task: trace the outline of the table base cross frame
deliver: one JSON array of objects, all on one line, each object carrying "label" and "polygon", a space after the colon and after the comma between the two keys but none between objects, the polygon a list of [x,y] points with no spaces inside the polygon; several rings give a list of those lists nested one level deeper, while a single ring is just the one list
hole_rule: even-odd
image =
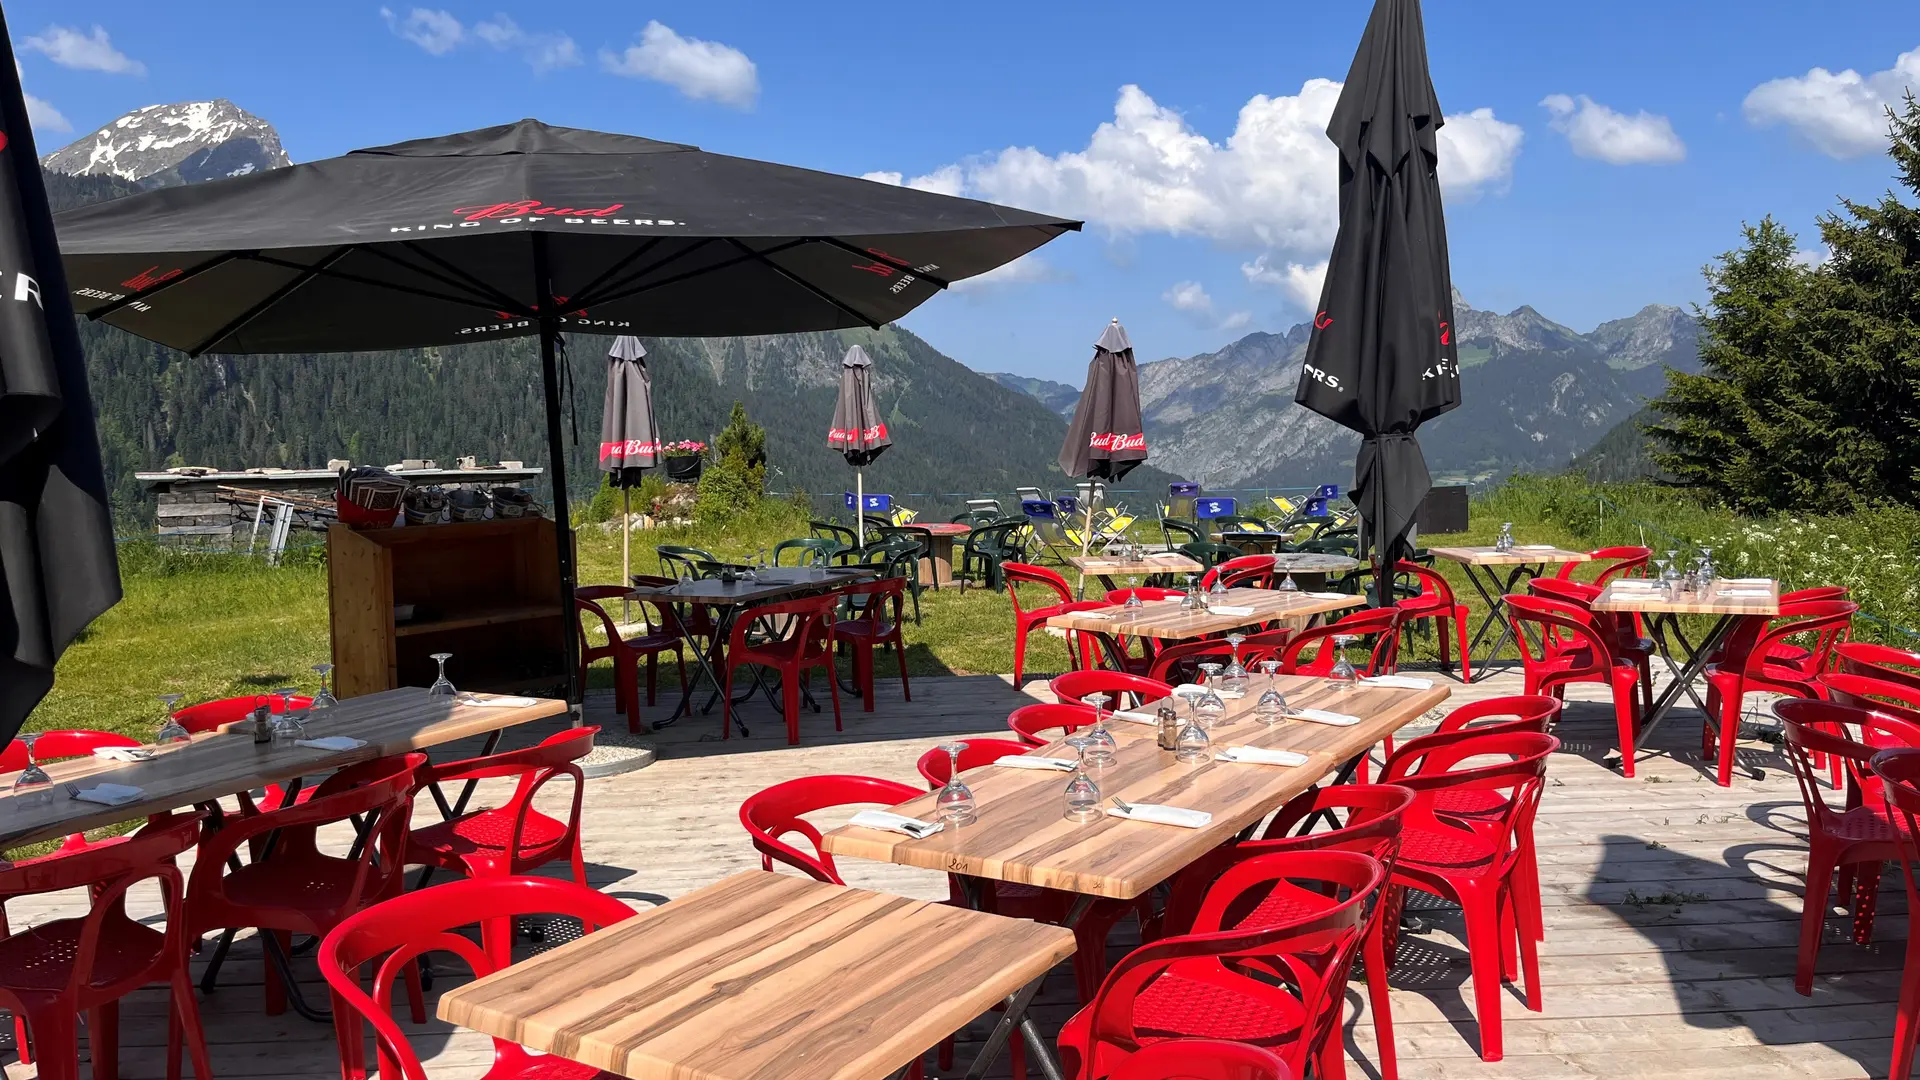
[{"label": "table base cross frame", "polygon": [[[1042,987],[1047,976],[1043,974],[1005,1000],[1002,1014],[976,1054],[965,1075],[966,1080],[982,1080],[1017,1030],[1025,1041],[1029,1057],[1039,1068],[1046,1080],[1066,1080],[1051,1044],[1026,1012]],[[978,911],[986,911],[985,899],[992,887],[992,881],[956,873],[953,878],[969,908]],[[1096,898],[1083,894],[1077,896],[1068,912],[1056,925],[1073,931],[1092,908]],[[904,1078],[913,1071],[910,1066],[897,1075]]]},{"label": "table base cross frame", "polygon": [[[1646,624],[1658,651],[1673,680],[1655,700],[1635,734],[1635,746],[1642,746],[1684,697],[1691,698],[1710,726],[1715,720],[1693,685],[1740,620],[1738,615],[1721,615],[1696,648],[1686,640],[1676,614],[1665,612],[1650,613]],[[1673,645],[1676,641],[1687,658],[1684,662],[1676,661]],[[1754,767],[1751,771],[1755,779],[1760,779],[1760,770]]]}]

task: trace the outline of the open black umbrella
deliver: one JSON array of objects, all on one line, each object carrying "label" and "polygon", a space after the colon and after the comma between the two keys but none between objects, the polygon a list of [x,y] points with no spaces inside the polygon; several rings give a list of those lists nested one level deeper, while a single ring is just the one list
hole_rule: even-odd
[{"label": "open black umbrella", "polygon": [[53,666],[76,634],[121,597],[111,522],[82,353],[73,318],[33,138],[4,21],[0,15],[0,202],[0,528],[0,743],[10,739],[53,684]]},{"label": "open black umbrella", "polygon": [[859,523],[864,511],[863,469],[892,444],[887,427],[880,414],[871,389],[871,360],[859,344],[850,346],[843,359],[837,399],[827,441],[830,448],[840,451],[856,472],[855,533],[863,550],[865,529]]},{"label": "open black umbrella", "polygon": [[[1086,477],[1093,480],[1117,480],[1148,457],[1140,403],[1137,366],[1127,333],[1115,317],[1096,341],[1084,388],[1057,461],[1068,477]],[[1084,501],[1085,518],[1081,554],[1086,555],[1091,543],[1093,514],[1100,486],[1092,484]]]},{"label": "open black umbrella", "polygon": [[650,373],[645,362],[646,350],[637,337],[625,334],[614,338],[608,353],[609,364],[604,403],[598,466],[622,492],[622,583],[630,582],[630,490],[641,483],[644,469],[656,467],[663,455],[654,416]]},{"label": "open black umbrella", "polygon": [[1376,600],[1388,603],[1387,582],[1431,479],[1414,432],[1423,423],[1459,405],[1460,389],[1448,255],[1437,167],[1436,131],[1444,121],[1429,76],[1419,0],[1377,0],[1327,132],[1339,149],[1339,226],[1295,401],[1363,435],[1352,493],[1367,526],[1365,542],[1376,552]]},{"label": "open black umbrella", "polygon": [[702,336],[770,334],[880,325],[900,317],[949,284],[1007,263],[1080,223],[969,200],[701,151],[695,147],[527,121],[381,147],[237,178],[146,192],[61,214],[59,240],[80,313],[188,352],[251,353],[390,349],[539,335],[564,606],[570,609],[574,575],[567,517],[555,344],[560,332]]}]

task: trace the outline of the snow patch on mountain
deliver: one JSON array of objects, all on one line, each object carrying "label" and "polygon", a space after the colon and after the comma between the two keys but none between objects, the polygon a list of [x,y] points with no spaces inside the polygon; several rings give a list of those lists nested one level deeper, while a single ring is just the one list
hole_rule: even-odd
[{"label": "snow patch on mountain", "polygon": [[121,117],[45,157],[42,162],[49,170],[74,175],[112,175],[147,186],[161,186],[247,174],[291,164],[277,132],[270,124],[225,99],[145,106]]}]

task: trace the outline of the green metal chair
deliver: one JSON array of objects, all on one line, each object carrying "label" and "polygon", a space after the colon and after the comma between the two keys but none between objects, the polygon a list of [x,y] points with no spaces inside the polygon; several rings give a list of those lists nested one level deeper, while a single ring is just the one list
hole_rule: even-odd
[{"label": "green metal chair", "polygon": [[1163,534],[1163,539],[1169,548],[1177,547],[1188,542],[1209,542],[1208,534],[1194,524],[1171,518],[1161,518],[1159,523]]},{"label": "green metal chair", "polygon": [[960,555],[960,566],[955,570],[963,593],[971,575],[977,571],[982,574],[982,585],[997,593],[1003,586],[1001,567],[1003,563],[1027,561],[1021,539],[1027,523],[1023,517],[1001,518],[973,530],[968,536]]},{"label": "green metal chair", "polygon": [[837,540],[810,537],[784,540],[776,544],[772,550],[772,563],[776,566],[782,565],[781,558],[784,551],[793,550],[799,552],[794,566],[827,566],[847,551],[846,547]]},{"label": "green metal chair", "polygon": [[923,589],[918,568],[924,553],[919,541],[910,537],[901,537],[889,542],[869,546],[860,560],[863,565],[882,567],[882,576],[904,579],[906,594],[912,599],[916,625],[921,623],[919,598]]},{"label": "green metal chair", "polygon": [[1242,556],[1243,552],[1232,546],[1205,540],[1200,540],[1178,545],[1177,550],[1187,555],[1208,569],[1228,560]]},{"label": "green metal chair", "polygon": [[808,522],[813,537],[837,541],[846,549],[858,548],[859,536],[853,529],[835,523],[813,520]]},{"label": "green metal chair", "polygon": [[724,563],[718,557],[702,549],[673,545],[658,545],[655,549],[660,562],[663,576],[678,579],[682,577],[702,578],[713,576]]}]

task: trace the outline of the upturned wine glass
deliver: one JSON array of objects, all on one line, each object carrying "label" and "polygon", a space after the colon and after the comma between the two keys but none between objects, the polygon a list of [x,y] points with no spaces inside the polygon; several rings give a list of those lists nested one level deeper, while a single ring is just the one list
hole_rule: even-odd
[{"label": "upturned wine glass", "polygon": [[335,706],[339,703],[330,688],[330,676],[335,666],[330,663],[317,663],[310,668],[318,676],[320,683],[319,689],[313,697],[310,709],[315,710],[324,710]]},{"label": "upturned wine glass", "polygon": [[1086,765],[1098,769],[1108,767],[1114,763],[1117,750],[1117,741],[1106,725],[1107,717],[1106,707],[1112,698],[1104,694],[1094,694],[1081,699],[1083,703],[1093,708],[1094,712],[1093,722],[1085,734],[1088,745],[1084,757]]},{"label": "upturned wine glass", "polygon": [[1197,575],[1189,574],[1187,578],[1187,587],[1181,603],[1182,610],[1193,610],[1201,606]]},{"label": "upturned wine glass", "polygon": [[1358,672],[1346,655],[1346,649],[1356,638],[1351,635],[1335,635],[1332,640],[1335,651],[1335,662],[1329,674],[1330,678],[1337,682],[1348,684],[1356,683],[1358,679]]},{"label": "upturned wine glass", "polygon": [[1129,610],[1140,609],[1144,607],[1144,603],[1137,589],[1129,592],[1127,597],[1122,606]]},{"label": "upturned wine glass", "polygon": [[1215,579],[1209,591],[1209,599],[1218,600],[1224,599],[1229,591],[1224,581],[1224,574],[1216,573]]},{"label": "upturned wine glass", "polygon": [[1198,698],[1197,707],[1206,724],[1210,728],[1224,718],[1227,712],[1225,700],[1217,693],[1217,681],[1223,666],[1217,663],[1203,663],[1198,666],[1203,674],[1202,684],[1207,692]]},{"label": "upturned wine glass", "polygon": [[1188,697],[1189,708],[1187,720],[1176,734],[1175,749],[1175,760],[1183,763],[1198,764],[1210,760],[1210,737],[1200,723],[1197,699]]},{"label": "upturned wine glass", "polygon": [[1222,690],[1244,692],[1248,689],[1249,672],[1240,659],[1240,647],[1246,639],[1244,635],[1236,633],[1224,637],[1231,650],[1231,661],[1222,674]]},{"label": "upturned wine glass", "polygon": [[272,719],[270,725],[271,741],[278,747],[289,747],[306,736],[304,721],[305,711],[296,712],[291,699],[299,692],[297,687],[281,687],[270,692],[279,702],[279,711]]},{"label": "upturned wine glass", "polygon": [[1288,707],[1287,700],[1277,687],[1277,674],[1282,665],[1280,661],[1268,659],[1260,664],[1261,670],[1267,675],[1268,683],[1256,706],[1256,716],[1262,723],[1273,724],[1280,722],[1284,717]]},{"label": "upturned wine glass", "polygon": [[939,817],[953,827],[961,827],[973,823],[977,817],[976,801],[972,792],[961,779],[960,755],[969,747],[966,742],[952,742],[940,745],[938,749],[948,754],[950,762],[949,778],[936,796],[936,809]]},{"label": "upturned wine glass", "polygon": [[51,778],[38,763],[34,754],[34,747],[42,733],[32,732],[18,735],[18,740],[23,744],[27,760],[26,766],[17,777],[12,787],[12,793],[17,798],[42,799],[50,792]]},{"label": "upturned wine glass", "polygon": [[156,735],[156,743],[161,744],[190,741],[191,733],[173,716],[183,695],[177,693],[159,694],[159,699],[163,704],[163,721]]},{"label": "upturned wine glass", "polygon": [[1076,770],[1065,789],[1065,815],[1068,820],[1085,823],[1097,820],[1103,815],[1100,805],[1101,795],[1098,787],[1086,771],[1086,756],[1088,741],[1085,737],[1073,736],[1065,740],[1066,744],[1077,752]]},{"label": "upturned wine glass", "polygon": [[438,674],[436,680],[429,688],[428,692],[430,697],[440,697],[451,698],[455,696],[456,689],[447,677],[445,670],[445,664],[452,654],[448,652],[438,652],[430,655],[431,659],[435,660],[438,666]]},{"label": "upturned wine glass", "polygon": [[1277,591],[1292,592],[1296,592],[1300,590],[1292,575],[1291,566],[1289,562],[1284,576],[1277,587]]}]

